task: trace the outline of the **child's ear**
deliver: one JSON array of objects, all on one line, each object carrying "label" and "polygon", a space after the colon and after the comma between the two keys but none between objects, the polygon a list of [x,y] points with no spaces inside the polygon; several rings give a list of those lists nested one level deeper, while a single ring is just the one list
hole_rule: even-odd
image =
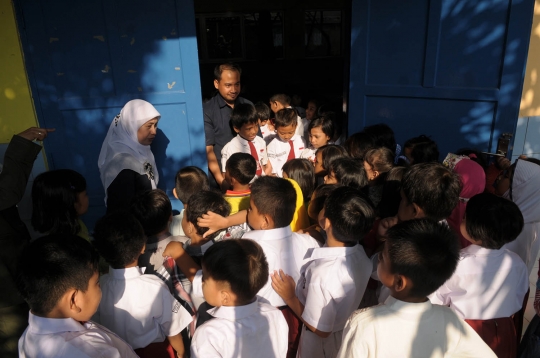
[{"label": "child's ear", "polygon": [[79,290],[75,289],[71,289],[67,291],[64,297],[66,297],[67,294],[67,298],[69,302],[69,307],[70,317],[73,317],[81,313],[82,309],[80,306],[79,300],[82,298],[81,292]]},{"label": "child's ear", "polygon": [[394,287],[395,292],[400,292],[404,290],[406,288],[410,289],[411,282],[408,278],[402,275],[396,274],[394,280]]},{"label": "child's ear", "polygon": [[173,194],[176,199],[178,199],[178,196],[175,188],[173,188]]},{"label": "child's ear", "polygon": [[413,209],[414,218],[417,219],[421,218],[425,218],[426,216],[424,210],[417,205],[416,203],[412,203]]},{"label": "child's ear", "polygon": [[326,231],[330,230],[332,227],[331,221],[327,218],[325,217],[324,216],[323,221],[324,227],[322,228]]},{"label": "child's ear", "polygon": [[233,127],[234,131],[238,134],[240,131],[241,130],[235,127]]}]

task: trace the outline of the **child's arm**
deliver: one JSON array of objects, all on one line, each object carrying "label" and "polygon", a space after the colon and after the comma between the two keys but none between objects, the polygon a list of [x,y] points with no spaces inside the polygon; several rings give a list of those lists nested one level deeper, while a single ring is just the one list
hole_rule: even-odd
[{"label": "child's arm", "polygon": [[178,334],[174,336],[168,336],[167,338],[169,342],[174,349],[177,353],[177,357],[180,358],[184,358],[185,354],[185,350],[183,341],[181,333]]},{"label": "child's arm", "polygon": [[242,210],[237,213],[227,217],[224,217],[220,215],[210,211],[203,215],[197,219],[197,225],[201,227],[207,227],[210,229],[203,234],[203,238],[219,230],[235,225],[240,225],[247,222],[247,210]]},{"label": "child's arm", "polygon": [[305,321],[302,316],[304,310],[304,306],[295,295],[295,288],[296,284],[291,276],[287,275],[280,268],[279,273],[275,270],[271,275],[272,283],[272,287],[291,309],[302,321],[306,326],[306,327],[318,336],[322,338],[328,337],[332,332],[327,332],[321,331],[312,326]]},{"label": "child's arm", "polygon": [[163,257],[167,256],[172,257],[182,272],[191,283],[194,278],[197,271],[201,269],[195,262],[185,251],[182,243],[178,242],[170,242],[166,247],[162,255]]}]

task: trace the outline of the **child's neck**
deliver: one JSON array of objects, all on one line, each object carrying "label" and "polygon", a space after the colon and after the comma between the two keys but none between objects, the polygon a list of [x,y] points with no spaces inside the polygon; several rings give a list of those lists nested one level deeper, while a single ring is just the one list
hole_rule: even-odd
[{"label": "child's neck", "polygon": [[138,266],[138,258],[136,259],[132,262],[125,266],[125,269],[134,267]]},{"label": "child's neck", "polygon": [[250,185],[248,184],[244,185],[237,182],[232,185],[232,191],[239,192],[246,191],[250,190]]},{"label": "child's neck", "polygon": [[202,235],[195,234],[191,234],[189,237],[191,241],[190,245],[193,246],[201,246],[206,243],[210,241],[211,240],[207,238],[203,238]]},{"label": "child's neck", "polygon": [[327,247],[345,247],[348,246],[344,243],[335,239],[332,234],[330,229],[326,231],[327,235],[327,242],[326,240]]},{"label": "child's neck", "polygon": [[173,235],[169,232],[168,228],[165,229],[157,234],[150,237],[148,237],[147,244],[150,244],[158,242],[163,240]]},{"label": "child's neck", "polygon": [[427,297],[412,297],[406,294],[400,294],[400,292],[393,292],[392,291],[391,296],[398,300],[409,303],[423,303],[429,300]]}]

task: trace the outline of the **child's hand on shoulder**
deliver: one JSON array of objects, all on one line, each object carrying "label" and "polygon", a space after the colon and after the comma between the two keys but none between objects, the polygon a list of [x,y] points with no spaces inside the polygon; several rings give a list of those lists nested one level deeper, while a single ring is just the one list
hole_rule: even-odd
[{"label": "child's hand on shoulder", "polygon": [[203,239],[215,232],[222,229],[229,227],[229,223],[227,218],[215,213],[211,211],[209,211],[197,219],[197,225],[200,227],[206,227],[209,229],[203,235]]},{"label": "child's hand on shoulder", "polygon": [[295,290],[296,284],[293,278],[285,273],[280,268],[279,272],[275,271],[271,274],[272,286],[276,293],[286,302],[290,301],[291,299],[295,297]]},{"label": "child's hand on shoulder", "polygon": [[184,250],[183,244],[179,242],[170,242],[166,247],[164,251],[163,252],[162,256],[165,257],[167,256],[172,258],[175,260],[182,256],[185,251]]}]

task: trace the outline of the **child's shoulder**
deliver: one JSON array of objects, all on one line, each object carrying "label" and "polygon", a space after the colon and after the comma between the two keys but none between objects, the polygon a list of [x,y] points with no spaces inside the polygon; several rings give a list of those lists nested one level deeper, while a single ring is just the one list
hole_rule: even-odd
[{"label": "child's shoulder", "polygon": [[292,237],[294,241],[292,242],[296,243],[300,243],[307,248],[319,248],[320,246],[318,242],[311,236],[309,234],[303,233],[292,232]]},{"label": "child's shoulder", "polygon": [[350,324],[358,324],[376,318],[383,312],[387,310],[387,308],[383,302],[379,304],[374,306],[359,309],[353,312],[349,318]]}]

